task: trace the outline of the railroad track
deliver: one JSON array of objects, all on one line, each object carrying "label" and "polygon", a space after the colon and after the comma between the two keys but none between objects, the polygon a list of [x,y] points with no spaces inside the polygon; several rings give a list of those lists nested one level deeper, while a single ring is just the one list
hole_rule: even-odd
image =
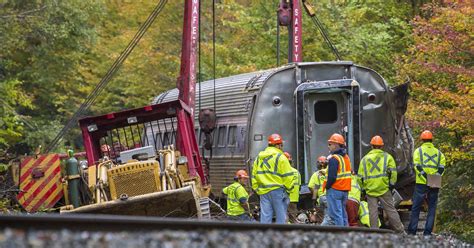
[{"label": "railroad track", "polygon": [[163,248],[186,247],[190,248],[199,247],[239,247],[275,248],[328,247],[432,247],[474,247],[451,236],[436,235],[428,239],[418,236],[398,235],[389,230],[341,227],[326,227],[311,225],[294,224],[288,225],[274,224],[244,223],[224,221],[126,216],[102,215],[79,215],[38,214],[34,215],[0,215],[0,247],[72,247],[98,247],[102,248],[129,247],[152,247]]},{"label": "railroad track", "polygon": [[373,229],[358,227],[319,226],[306,224],[267,224],[208,220],[192,219],[166,218],[137,216],[99,215],[84,214],[78,215],[39,214],[35,215],[0,215],[0,229],[8,228],[17,229],[56,230],[61,229],[87,231],[128,231],[132,232],[146,230],[146,231],[163,230],[181,230],[185,231],[196,230],[214,230],[247,231],[254,230],[261,231],[271,230],[278,231],[310,231],[335,233],[346,232],[381,233],[393,233],[393,231],[384,229]]}]

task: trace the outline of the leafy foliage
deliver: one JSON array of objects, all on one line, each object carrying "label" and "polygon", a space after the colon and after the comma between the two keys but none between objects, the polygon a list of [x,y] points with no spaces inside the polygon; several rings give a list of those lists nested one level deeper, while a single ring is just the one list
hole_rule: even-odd
[{"label": "leafy foliage", "polygon": [[[443,228],[472,237],[474,225],[474,188],[472,182],[474,182],[474,174],[471,167],[474,162],[474,153],[473,149],[474,133],[473,129],[474,125],[472,104],[474,100],[474,72],[473,68],[474,58],[474,21],[472,17],[474,13],[473,4],[461,1],[443,6],[432,4],[424,5],[422,16],[418,16],[412,21],[414,44],[408,49],[408,53],[399,60],[400,78],[410,77],[413,83],[412,93],[413,97],[408,113],[412,123],[418,130],[425,129],[435,130],[435,138],[436,144],[446,155],[448,164],[439,206],[440,218]],[[455,228],[458,224],[471,227],[463,229]]]},{"label": "leafy foliage", "polygon": [[[452,1],[445,5],[427,4],[429,0],[369,1],[313,1],[318,17],[326,27],[330,37],[344,59],[376,70],[392,84],[404,81],[408,76],[412,81],[412,101],[409,105],[408,116],[416,131],[427,129],[435,130],[436,144],[447,155],[448,163],[440,205],[440,217],[445,229],[460,233],[463,229],[455,228],[459,223],[472,229],[473,197],[472,176],[473,150],[473,75],[473,8],[469,1]],[[6,0],[0,3],[0,116],[0,154],[9,149],[22,154],[40,145],[46,146],[62,126],[72,115],[104,75],[155,6],[156,1],[35,0],[25,1]],[[200,71],[202,80],[265,69],[277,66],[277,41],[276,10],[280,0],[217,0],[215,16],[216,26],[212,24],[212,1],[202,1]],[[91,115],[146,105],[162,91],[175,87],[180,65],[183,1],[169,1],[147,33],[87,114]],[[303,15],[303,61],[330,61],[336,59],[307,15]],[[286,63],[288,40],[287,28],[280,27],[281,65]],[[66,138],[72,147],[81,147],[79,129],[73,129]],[[213,28],[215,28],[216,52],[215,71],[213,56]]]},{"label": "leafy foliage", "polygon": [[[2,41],[0,45],[0,68],[1,92],[8,92],[6,100],[7,104],[3,104],[3,108],[8,105],[14,107],[17,113],[10,113],[2,118],[7,118],[6,123],[16,123],[15,127],[10,127],[7,135],[11,137],[8,144],[13,145],[35,128],[43,128],[32,124],[28,133],[22,126],[23,122],[16,120],[20,115],[33,117],[30,121],[57,119],[61,121],[66,108],[79,100],[74,96],[85,82],[80,80],[76,70],[82,59],[88,52],[88,47],[93,41],[95,33],[92,25],[95,18],[100,17],[101,5],[92,0],[55,1],[51,0],[41,1],[9,1],[3,4],[0,10],[0,37]],[[10,140],[13,136],[16,140]],[[39,144],[29,144],[35,146]]]},{"label": "leafy foliage", "polygon": [[33,108],[31,102],[27,96],[20,88],[21,82],[14,80],[4,80],[0,86],[0,95],[3,97],[0,100],[0,128],[0,148],[4,148],[13,143],[17,142],[21,139],[22,133],[24,129],[23,117],[18,114],[14,107],[18,107]]}]

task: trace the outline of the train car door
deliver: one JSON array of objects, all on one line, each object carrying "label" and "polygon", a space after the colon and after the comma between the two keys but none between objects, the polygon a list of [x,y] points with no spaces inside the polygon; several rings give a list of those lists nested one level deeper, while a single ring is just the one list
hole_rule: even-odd
[{"label": "train car door", "polygon": [[338,80],[336,81],[310,82],[301,84],[297,90],[297,102],[298,152],[298,166],[300,173],[304,174],[305,182],[308,182],[312,174],[316,169],[316,161],[319,156],[327,156],[329,153],[327,142],[328,138],[334,133],[339,133],[346,137],[347,148],[352,161],[359,160],[359,145],[359,99],[358,82],[351,80]]},{"label": "train car door", "polygon": [[309,94],[305,98],[305,107],[306,111],[305,126],[306,137],[305,141],[306,163],[312,165],[312,169],[314,172],[317,159],[320,156],[327,156],[328,152],[327,139],[334,133],[339,133],[346,136],[347,128],[347,105],[348,93],[340,91],[339,92],[319,93],[318,92]]}]

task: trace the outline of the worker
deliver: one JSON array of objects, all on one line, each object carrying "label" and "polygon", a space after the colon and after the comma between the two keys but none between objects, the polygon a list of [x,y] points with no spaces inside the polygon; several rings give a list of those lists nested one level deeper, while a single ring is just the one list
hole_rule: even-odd
[{"label": "worker", "polygon": [[252,170],[252,188],[260,197],[260,223],[271,223],[274,212],[276,216],[276,223],[282,224],[286,223],[288,205],[289,201],[288,193],[292,191],[294,174],[291,166],[287,158],[283,154],[282,150],[283,146],[283,138],[278,134],[273,134],[268,137],[268,147],[263,151],[261,151],[255,159]]},{"label": "worker", "polygon": [[358,183],[358,178],[355,172],[356,171],[352,171],[351,180],[351,189],[348,194],[348,200],[346,204],[346,209],[348,217],[348,222],[349,226],[354,227],[360,226],[359,225],[359,204],[361,196],[361,189]]},{"label": "worker", "polygon": [[110,152],[111,154],[111,149],[109,145],[105,144],[102,144],[100,148],[101,152],[103,156],[107,156],[111,157]]},{"label": "worker", "polygon": [[[299,193],[301,182],[301,176],[299,172],[296,168],[292,167],[292,170],[294,174],[293,179],[293,188],[289,193],[289,199],[290,201],[288,209],[288,222],[291,223],[296,223],[297,221],[297,217],[298,213],[297,204],[299,201]],[[293,163],[291,155],[287,152],[284,152],[284,155],[287,157],[289,162],[291,166],[294,166]]]},{"label": "worker", "polygon": [[428,202],[428,212],[424,231],[422,235],[430,236],[432,232],[435,219],[436,206],[438,198],[439,188],[427,186],[427,181],[428,175],[443,175],[445,166],[445,157],[433,144],[433,135],[430,131],[426,130],[421,133],[420,138],[423,142],[421,146],[414,151],[413,158],[413,163],[415,167],[416,179],[416,183],[413,196],[413,202],[408,230],[409,234],[415,235],[417,228],[419,219],[419,215],[423,200],[426,195]]},{"label": "worker", "polygon": [[233,183],[227,187],[225,187],[222,191],[227,197],[227,214],[229,219],[243,221],[252,221],[253,219],[250,212],[248,201],[249,195],[245,189],[249,176],[245,170],[238,170],[235,174]]},{"label": "worker", "polygon": [[379,228],[377,223],[378,219],[378,201],[380,201],[392,227],[397,233],[404,233],[404,227],[394,206],[391,192],[389,189],[393,188],[397,180],[397,173],[395,161],[391,155],[382,150],[384,143],[382,137],[377,135],[372,138],[370,142],[372,149],[368,154],[363,157],[360,163],[358,173],[361,187],[365,190],[369,208],[370,228]]},{"label": "worker", "polygon": [[321,225],[330,225],[330,220],[328,212],[328,209],[325,186],[326,185],[327,165],[327,158],[324,156],[320,156],[317,161],[317,171],[312,175],[308,184],[308,187],[312,193],[313,198],[324,212],[324,216]]},{"label": "worker", "polygon": [[328,167],[326,189],[327,193],[326,194],[328,205],[328,210],[329,216],[334,225],[341,226],[348,226],[346,207],[346,203],[348,198],[348,193],[351,188],[351,163],[345,148],[345,140],[342,135],[335,133],[328,139],[328,146],[331,153],[328,160]]},{"label": "worker", "polygon": [[[370,223],[369,212],[368,203],[365,201],[360,201],[358,215],[359,215],[359,219],[361,224],[366,227],[370,227]],[[381,225],[380,219],[378,217],[378,227],[382,226]]]},{"label": "worker", "polygon": [[316,170],[311,177],[309,183],[308,182],[308,187],[310,190],[312,194],[312,199],[314,200],[318,200],[317,202],[319,203],[319,199],[325,192],[325,190],[323,194],[322,189],[322,183],[318,182],[320,177],[323,177],[323,182],[326,178],[327,168],[327,158],[324,156],[320,156],[317,160],[317,165]]}]

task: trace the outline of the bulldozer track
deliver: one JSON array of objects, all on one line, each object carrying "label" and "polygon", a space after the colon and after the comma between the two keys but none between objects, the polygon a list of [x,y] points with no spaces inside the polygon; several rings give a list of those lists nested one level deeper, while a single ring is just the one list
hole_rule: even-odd
[{"label": "bulldozer track", "polygon": [[375,229],[355,227],[320,226],[305,224],[267,224],[243,222],[220,221],[196,219],[162,218],[155,217],[133,216],[107,215],[91,215],[87,214],[75,215],[43,214],[36,215],[0,215],[0,229],[9,228],[27,230],[33,229],[40,230],[55,230],[62,229],[88,231],[128,231],[132,232],[145,230],[149,231],[156,230],[228,230],[242,231],[259,230],[293,231],[297,230],[302,231],[329,232],[353,232],[376,233],[393,233],[393,231],[384,229]]}]

